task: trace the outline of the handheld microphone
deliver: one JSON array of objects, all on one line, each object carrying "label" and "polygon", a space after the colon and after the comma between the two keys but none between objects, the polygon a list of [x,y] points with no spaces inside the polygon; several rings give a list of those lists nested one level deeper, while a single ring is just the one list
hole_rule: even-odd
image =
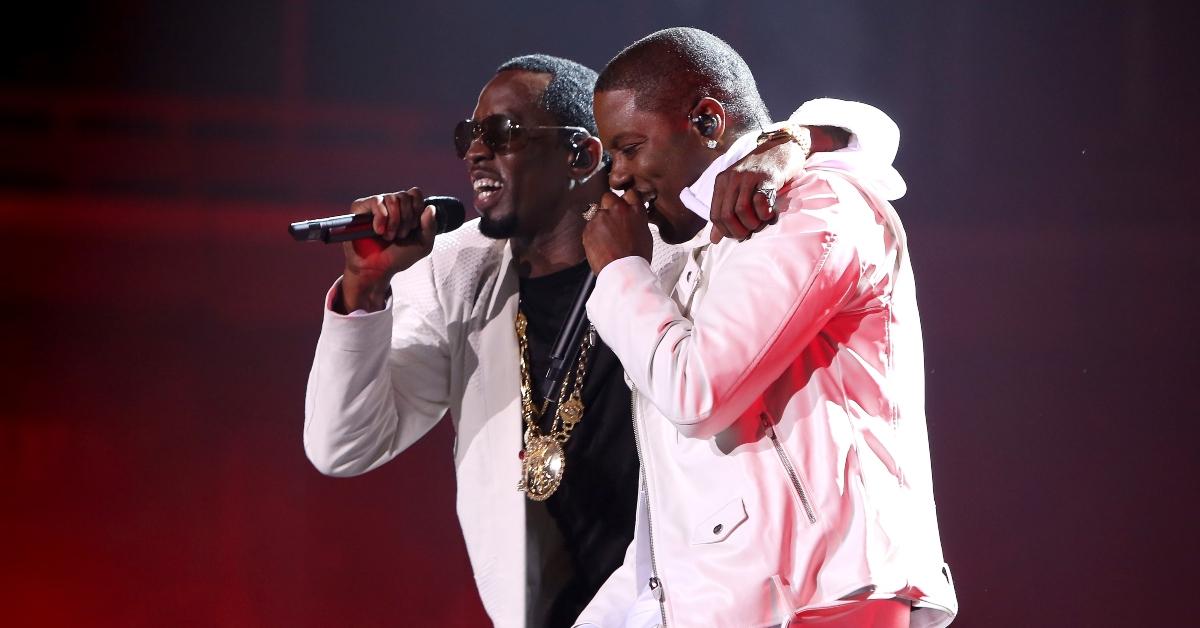
[{"label": "handheld microphone", "polygon": [[551,352],[550,365],[542,382],[542,399],[555,400],[554,394],[568,369],[577,355],[582,334],[586,326],[586,303],[595,285],[596,279],[594,273],[589,272],[583,283],[567,316],[562,323]]},{"label": "handheld microphone", "polygon": [[[289,232],[296,241],[320,241],[326,244],[377,236],[372,228],[373,216],[370,212],[337,216],[290,223]],[[464,223],[465,211],[462,202],[455,198],[447,196],[431,196],[424,199],[426,205],[435,206],[436,233],[444,233],[456,229]],[[410,234],[398,234],[397,239],[403,239]]]}]

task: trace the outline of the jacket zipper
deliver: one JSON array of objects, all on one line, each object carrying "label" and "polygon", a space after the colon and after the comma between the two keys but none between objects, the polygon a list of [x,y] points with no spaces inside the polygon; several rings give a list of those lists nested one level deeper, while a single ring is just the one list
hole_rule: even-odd
[{"label": "jacket zipper", "polygon": [[760,419],[786,471],[802,505],[810,524],[815,524],[817,519],[807,493],[799,477],[775,431],[766,413],[760,413]]},{"label": "jacket zipper", "polygon": [[637,454],[640,468],[642,469],[642,487],[646,501],[646,512],[651,569],[651,576],[648,583],[652,594],[659,603],[662,628],[666,628],[667,622],[665,603],[665,596],[658,573],[654,547],[654,543],[651,506],[648,483],[648,472],[645,466],[640,438],[637,409],[637,402],[638,394],[636,386],[631,386],[631,413]]}]

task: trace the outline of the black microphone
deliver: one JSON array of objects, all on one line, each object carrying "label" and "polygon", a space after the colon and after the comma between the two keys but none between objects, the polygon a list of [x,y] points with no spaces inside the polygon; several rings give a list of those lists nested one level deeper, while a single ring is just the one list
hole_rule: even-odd
[{"label": "black microphone", "polygon": [[[372,237],[376,235],[372,228],[373,214],[369,213],[336,216],[292,223],[289,226],[289,232],[296,241],[320,241],[327,243],[339,242]],[[464,223],[465,211],[462,202],[455,198],[447,196],[431,196],[424,199],[425,205],[435,206],[436,233],[444,233],[456,229]],[[397,234],[398,240],[406,237],[410,234]]]},{"label": "black microphone", "polygon": [[542,384],[542,398],[556,403],[555,392],[564,375],[578,354],[578,350],[586,320],[586,303],[595,285],[596,276],[589,271],[567,316],[561,326],[552,349],[550,363]]}]

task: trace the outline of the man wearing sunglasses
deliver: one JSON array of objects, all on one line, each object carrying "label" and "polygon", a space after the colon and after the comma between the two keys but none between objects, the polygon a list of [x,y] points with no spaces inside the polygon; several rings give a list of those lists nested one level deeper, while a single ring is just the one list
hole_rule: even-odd
[{"label": "man wearing sunglasses", "polygon": [[[744,243],[710,238],[709,209],[718,173],[765,141],[808,142],[810,132],[789,126],[761,131],[769,119],[748,66],[728,44],[704,31],[679,27],[652,34],[623,50],[598,78],[594,108],[601,136],[614,157],[610,182],[625,198],[607,192],[584,234],[585,249],[598,281],[586,309],[596,329],[624,364],[634,389],[634,422],[643,469],[636,538],[626,559],[578,621],[579,625],[608,627],[821,625],[831,628],[936,628],[950,623],[958,607],[938,535],[925,422],[921,333],[903,226],[889,202],[905,193],[903,181],[891,165],[898,146],[899,130],[883,113],[867,105],[822,99],[805,103],[798,113],[807,119],[856,118],[850,145],[874,151],[836,151],[809,158],[804,170],[778,191],[777,221]],[[667,283],[651,266],[652,235],[647,221],[657,223],[659,235],[687,250],[679,279]],[[655,199],[656,212],[643,211],[646,199]]]},{"label": "man wearing sunglasses", "polygon": [[[345,244],[346,271],[330,291],[306,398],[305,449],[313,464],[326,475],[353,476],[380,466],[417,441],[448,413],[456,431],[457,509],[481,598],[492,621],[499,626],[568,626],[621,561],[632,537],[639,465],[630,420],[631,399],[620,365],[608,347],[586,333],[556,401],[559,411],[542,413],[540,387],[555,336],[589,270],[582,245],[583,211],[609,189],[591,107],[595,72],[571,61],[535,54],[504,63],[481,92],[472,117],[455,126],[454,149],[467,166],[479,219],[434,240],[434,221],[419,189],[358,199],[351,211],[374,214],[374,230],[393,245],[363,239]],[[780,146],[732,166],[724,183],[729,187],[727,215],[737,222],[742,237],[766,223],[755,187],[783,182],[795,147]],[[656,272],[678,265],[680,254],[658,240],[653,263]]]}]

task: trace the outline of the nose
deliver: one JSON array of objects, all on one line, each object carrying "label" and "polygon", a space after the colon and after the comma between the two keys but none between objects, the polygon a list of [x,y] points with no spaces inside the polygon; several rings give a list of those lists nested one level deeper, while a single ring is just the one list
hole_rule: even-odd
[{"label": "nose", "polygon": [[633,181],[633,176],[629,173],[625,159],[619,156],[614,156],[613,158],[611,170],[609,174],[609,186],[614,189],[623,191],[631,186]]},{"label": "nose", "polygon": [[477,136],[473,138],[463,159],[470,164],[474,164],[494,157],[492,150],[482,141],[482,137]]}]

